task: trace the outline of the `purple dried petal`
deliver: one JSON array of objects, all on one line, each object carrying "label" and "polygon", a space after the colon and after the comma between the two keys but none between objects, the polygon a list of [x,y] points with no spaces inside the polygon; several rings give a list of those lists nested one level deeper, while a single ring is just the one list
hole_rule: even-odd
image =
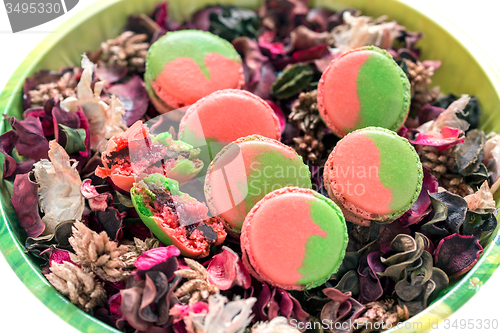
[{"label": "purple dried petal", "polygon": [[281,109],[277,104],[270,100],[266,100],[267,104],[268,103],[275,113],[279,120],[281,129],[281,133],[283,133],[285,129],[286,123],[286,117]]},{"label": "purple dried petal", "polygon": [[250,275],[243,265],[238,255],[234,251],[229,248],[224,246],[221,253],[214,256],[207,269],[207,279],[209,283],[216,286],[221,290],[228,290],[234,286],[240,286],[246,289],[250,287],[251,283],[251,279]]},{"label": "purple dried petal", "polygon": [[443,112],[445,111],[445,109],[437,106],[433,106],[429,104],[425,104],[417,113],[418,119],[418,121],[420,125],[432,120],[436,120],[439,115]]},{"label": "purple dried petal", "polygon": [[140,318],[139,313],[139,309],[141,304],[143,289],[144,282],[142,281],[135,286],[131,288],[120,291],[121,299],[121,311],[127,322],[134,328],[141,331],[147,330],[151,325],[150,323]]},{"label": "purple dried petal", "polygon": [[108,301],[108,305],[110,314],[115,316],[120,317],[122,316],[121,308],[121,295],[119,292],[109,297]]},{"label": "purple dried petal", "polygon": [[383,290],[381,282],[379,277],[376,273],[385,271],[385,266],[381,263],[380,258],[378,252],[373,252],[366,256],[361,257],[358,269],[359,279],[360,294],[361,300],[368,302],[376,301],[378,299],[383,295]]},{"label": "purple dried petal", "polygon": [[244,89],[249,91],[263,99],[267,100],[271,98],[271,94],[270,93],[271,89],[271,85],[273,84],[276,79],[276,74],[273,66],[270,62],[266,62],[261,66],[260,80],[254,84],[250,86],[245,85]]},{"label": "purple dried petal", "polygon": [[46,137],[55,135],[54,134],[52,115],[52,109],[55,104],[54,98],[50,98],[45,102],[43,107],[33,108],[27,109],[23,114],[23,119],[29,116],[32,116],[40,119],[43,129],[43,133]]},{"label": "purple dried petal", "polygon": [[483,249],[479,242],[479,239],[473,236],[463,236],[456,233],[442,239],[435,250],[435,266],[441,269],[451,278],[459,277],[469,271],[475,264],[478,260],[480,255],[483,253]]},{"label": "purple dried petal", "polygon": [[163,272],[169,281],[174,277],[174,273],[178,267],[178,262],[176,257],[180,255],[180,250],[173,245],[166,247],[161,247],[150,250],[145,252],[135,260],[134,265],[138,268],[137,275],[142,278],[144,278],[146,271],[159,271]]},{"label": "purple dried petal", "polygon": [[104,81],[108,84],[116,82],[125,78],[128,72],[128,68],[125,66],[121,66],[117,64],[107,64],[100,60],[96,68],[95,67],[95,72],[97,77],[100,81]]},{"label": "purple dried petal", "polygon": [[326,44],[322,44],[311,48],[298,51],[294,52],[292,55],[293,59],[297,62],[304,62],[312,60],[319,59],[324,55],[327,50],[327,46]]},{"label": "purple dried petal", "polygon": [[276,37],[275,33],[271,31],[264,31],[258,38],[258,44],[260,48],[264,55],[269,57],[273,59],[280,55],[284,55],[285,51],[284,43],[275,41]]},{"label": "purple dried petal", "polygon": [[412,144],[417,145],[421,145],[434,146],[439,147],[440,151],[447,149],[456,145],[464,142],[465,138],[465,133],[460,129],[443,126],[440,132],[428,131],[430,132],[422,133],[415,129],[409,129],[408,134],[417,133],[416,138],[410,138],[409,140]]},{"label": "purple dried petal", "polygon": [[14,182],[13,193],[11,200],[17,215],[19,223],[25,230],[28,237],[36,238],[42,234],[45,229],[45,225],[41,220],[38,209],[38,184],[30,180],[30,174],[24,174],[20,175],[17,175]]},{"label": "purple dried petal", "polygon": [[149,99],[145,88],[145,84],[139,76],[135,75],[129,80],[122,84],[117,84],[112,86],[108,89],[109,93],[116,95],[121,102],[125,110],[125,115],[123,116],[123,120],[127,126],[131,126],[138,120],[142,119],[148,108],[149,103]]},{"label": "purple dried petal", "polygon": [[404,227],[415,224],[419,223],[426,216],[432,211],[431,202],[429,195],[429,193],[436,193],[438,189],[438,183],[436,179],[430,172],[427,168],[423,168],[424,173],[422,189],[418,198],[411,208],[400,218],[401,224]]},{"label": "purple dried petal", "polygon": [[51,252],[49,259],[49,265],[53,265],[51,264],[54,263],[60,264],[65,261],[67,261],[71,263],[80,267],[80,266],[73,262],[70,257],[70,252],[65,250],[57,249],[55,249],[55,250]]},{"label": "purple dried petal", "polygon": [[328,19],[335,13],[325,8],[317,7],[309,10],[306,16],[306,21],[312,26],[313,30],[323,32],[321,31],[326,31],[330,30],[328,24]]},{"label": "purple dried petal", "polygon": [[332,300],[339,303],[342,303],[351,297],[351,295],[352,294],[348,293],[345,294],[338,290],[334,288],[326,288],[322,290],[324,294]]},{"label": "purple dried petal", "polygon": [[437,70],[441,65],[442,64],[441,61],[437,60],[424,60],[423,62],[422,60],[422,64],[426,69],[433,68],[435,70]]},{"label": "purple dried petal", "polygon": [[265,309],[269,303],[271,299],[271,292],[267,284],[263,283],[262,284],[262,289],[260,293],[258,294],[256,303],[254,305],[252,311],[255,315],[257,320],[261,321],[265,321],[268,320],[267,313],[266,315]]},{"label": "purple dried petal", "polygon": [[290,34],[292,49],[296,51],[303,50],[309,50],[315,48],[319,46],[324,45],[324,50],[326,50],[326,41],[328,36],[328,32],[316,32],[311,30],[304,26],[300,26],[293,30]]},{"label": "purple dried petal", "polygon": [[318,71],[322,73],[325,71],[330,64],[336,57],[336,56],[329,52],[326,52],[321,58],[314,60],[314,63]]},{"label": "purple dried petal", "polygon": [[19,140],[16,146],[18,153],[22,156],[33,159],[38,162],[41,159],[48,159],[49,144],[43,133],[42,125],[39,119],[28,115],[24,120],[20,121],[13,117],[11,118],[10,123],[12,127],[17,133],[19,136]]},{"label": "purple dried petal", "polygon": [[0,135],[0,152],[5,156],[3,168],[3,176],[6,178],[10,176],[15,173],[17,167],[17,163],[15,159],[11,156],[13,149],[17,143],[19,139],[18,135],[14,130],[10,130]]},{"label": "purple dried petal", "polygon": [[198,11],[194,14],[192,19],[188,24],[190,29],[194,29],[199,30],[208,31],[210,26],[210,17],[211,13],[218,14],[222,14],[222,8],[219,6],[209,6]]},{"label": "purple dried petal", "polygon": [[242,55],[244,64],[247,66],[250,72],[249,79],[246,83],[246,86],[252,86],[260,80],[261,70],[262,65],[269,60],[267,57],[263,56],[256,41],[252,40],[247,37],[238,37],[232,41],[233,46],[235,47],[236,51]]},{"label": "purple dried petal", "polygon": [[[108,207],[104,210],[99,210],[95,212],[97,220],[103,225],[104,229],[108,235],[112,240],[120,240],[122,235],[121,228],[122,230],[123,224],[122,226],[123,219],[127,212],[120,213],[116,208],[112,207]],[[110,195],[109,193],[106,194]]]}]

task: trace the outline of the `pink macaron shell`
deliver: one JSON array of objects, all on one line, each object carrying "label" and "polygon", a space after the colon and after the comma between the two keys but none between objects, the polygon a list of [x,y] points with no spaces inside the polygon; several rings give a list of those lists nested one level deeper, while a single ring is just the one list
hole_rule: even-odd
[{"label": "pink macaron shell", "polygon": [[[217,141],[229,143],[234,141],[239,138],[254,134],[262,135],[277,140],[281,140],[281,128],[279,120],[271,106],[259,97],[247,91],[234,89],[223,89],[215,92],[201,99],[189,107],[179,126],[179,133],[185,132],[190,118],[197,114],[202,125],[203,129],[203,134],[205,138],[217,139]],[[235,104],[230,109],[231,98]],[[237,116],[244,114],[243,118]]]},{"label": "pink macaron shell", "polygon": [[266,275],[266,273],[255,264],[257,261],[252,252],[251,247],[251,242],[249,236],[253,218],[259,208],[267,201],[284,193],[301,193],[310,194],[312,190],[295,187],[286,187],[272,192],[268,194],[253,207],[246,217],[244,221],[240,238],[242,253],[242,261],[246,269],[258,280],[266,282],[272,286],[287,290],[304,290],[306,286],[294,284],[283,284],[275,282],[273,279]]}]

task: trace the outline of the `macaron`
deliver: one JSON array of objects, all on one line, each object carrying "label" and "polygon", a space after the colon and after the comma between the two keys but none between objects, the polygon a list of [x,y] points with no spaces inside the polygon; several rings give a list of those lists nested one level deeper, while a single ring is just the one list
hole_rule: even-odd
[{"label": "macaron", "polygon": [[324,72],[319,82],[317,95],[319,112],[326,125],[336,134],[341,137],[355,130],[371,126],[383,127],[397,132],[404,123],[408,114],[411,100],[410,83],[406,75],[388,52],[373,46],[368,46],[350,51],[333,60]]},{"label": "macaron", "polygon": [[334,202],[313,190],[294,187],[286,187],[269,193],[255,205],[246,217],[243,226],[240,240],[241,244],[243,263],[252,275],[259,280],[267,282],[273,286],[288,290],[301,290],[313,288],[319,286],[329,279],[332,274],[336,273],[343,260],[348,242],[347,228],[342,212]]},{"label": "macaron", "polygon": [[303,162],[302,158],[291,148],[276,140],[257,135],[252,135],[241,138],[226,146],[223,150],[219,152],[209,166],[206,174],[204,191],[208,206],[212,214],[223,218],[226,228],[232,236],[239,234],[244,220],[248,213],[256,203],[269,193],[280,188],[292,186],[310,189],[312,187],[309,169]]},{"label": "macaron", "polygon": [[226,145],[242,137],[255,134],[277,140],[281,139],[281,129],[278,117],[268,103],[258,96],[244,90],[226,89],[212,93],[189,107],[179,125],[179,139],[193,146],[201,149],[200,159],[208,166],[217,153]]},{"label": "macaron", "polygon": [[350,133],[339,141],[329,156],[324,168],[324,184],[331,199],[337,203],[342,210],[347,221],[366,226],[370,225],[370,221],[389,222],[399,217],[411,208],[421,192],[423,177],[423,171],[419,157],[414,148],[406,139],[387,129],[374,127],[367,127]]},{"label": "macaron", "polygon": [[203,168],[203,163],[198,157],[201,151],[179,140],[174,140],[169,132],[164,132],[157,135],[151,135],[147,126],[138,120],[124,133],[114,136],[107,142],[105,151],[101,153],[102,166],[96,168],[95,174],[102,178],[110,177],[115,185],[125,191],[130,191],[134,183],[150,174],[159,173],[179,182],[184,183],[195,177]]},{"label": "macaron", "polygon": [[209,32],[194,30],[183,30],[179,31],[169,32],[152,44],[146,57],[146,68],[145,77],[146,89],[152,101],[159,112],[163,113],[192,104],[201,98],[215,91],[229,88],[240,89],[244,83],[243,69],[241,58],[231,43]]}]

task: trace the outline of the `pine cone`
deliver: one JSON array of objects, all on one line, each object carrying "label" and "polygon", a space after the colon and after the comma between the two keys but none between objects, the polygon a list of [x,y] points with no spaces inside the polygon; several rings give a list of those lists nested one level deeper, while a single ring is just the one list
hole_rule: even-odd
[{"label": "pine cone", "polygon": [[134,237],[134,245],[128,245],[128,252],[127,252],[121,256],[125,264],[125,266],[122,273],[126,276],[130,275],[132,271],[136,269],[134,262],[142,253],[152,249],[160,246],[159,240],[155,238],[147,238],[143,241],[140,239]]},{"label": "pine cone", "polygon": [[378,328],[376,331],[389,329],[396,326],[397,323],[408,319],[410,315],[406,306],[400,307],[399,305],[395,305],[395,301],[392,299],[385,300],[367,303],[365,306],[366,310],[354,323],[355,327],[366,327],[360,331],[364,333],[373,331],[375,327]]},{"label": "pine cone", "polygon": [[104,306],[107,301],[106,293],[102,284],[96,281],[94,273],[90,272],[86,272],[81,268],[67,261],[65,261],[60,264],[53,262],[50,268],[51,273],[46,275],[47,280],[63,295],[69,297],[70,301],[81,309],[87,312],[98,306]]},{"label": "pine cone", "polygon": [[415,63],[407,59],[403,59],[406,63],[408,69],[409,79],[411,86],[411,95],[413,98],[416,93],[423,94],[427,92],[429,86],[432,82],[431,78],[435,72],[433,67],[426,68],[419,60]]},{"label": "pine cone", "polygon": [[421,93],[415,94],[415,95],[412,100],[411,103],[413,109],[419,110],[425,105],[434,103],[438,97],[440,92],[440,90],[439,86],[436,86],[431,89],[426,91],[427,92]]},{"label": "pine cone", "polygon": [[124,31],[121,35],[114,39],[110,39],[105,42],[101,43],[101,48],[96,52],[100,53],[100,58],[107,64],[128,67],[129,71],[134,72],[144,72],[145,60],[150,44],[148,41],[148,36],[145,34],[140,34],[130,31]]},{"label": "pine cone", "polygon": [[208,283],[207,278],[207,272],[206,268],[196,261],[185,257],[186,264],[192,269],[185,269],[176,271],[175,274],[176,275],[189,280],[175,290],[175,296],[178,297],[181,303],[192,305],[198,302],[198,301],[207,300],[209,296],[218,292],[219,288]]},{"label": "pine cone", "polygon": [[454,162],[454,158],[452,154],[452,148],[450,148],[440,152],[438,147],[428,146],[422,146],[419,153],[421,160],[423,166],[430,170],[431,174],[439,181],[441,177],[448,173],[452,173]]},{"label": "pine cone", "polygon": [[323,136],[324,132],[322,131],[315,135],[312,131],[308,130],[303,136],[293,138],[295,145],[295,150],[305,161],[309,161],[313,162],[324,159],[327,156],[325,148],[321,140]]},{"label": "pine cone", "polygon": [[455,148],[450,148],[440,152],[438,147],[427,146],[423,146],[419,151],[420,158],[423,166],[430,170],[431,174],[438,180],[440,186],[452,193],[463,197],[474,193],[474,191],[472,187],[465,183],[464,177],[458,174],[453,171],[455,160],[453,152]]},{"label": "pine cone", "polygon": [[457,174],[447,174],[442,177],[439,184],[450,192],[454,194],[460,195],[462,197],[472,194],[476,191],[469,185],[465,183],[464,179],[461,175]]},{"label": "pine cone", "polygon": [[77,221],[72,228],[72,236],[68,239],[75,253],[70,255],[73,261],[84,268],[93,272],[101,278],[108,281],[114,282],[122,280],[126,277],[121,270],[126,266],[121,256],[128,251],[128,247],[125,245],[118,246],[118,242],[111,241],[104,230],[99,234],[91,230],[81,222]]},{"label": "pine cone", "polygon": [[312,90],[314,91],[300,93],[299,97],[292,109],[292,111],[289,116],[289,120],[298,124],[299,127],[303,132],[320,130],[323,128],[323,122],[319,114],[317,102],[317,90]]},{"label": "pine cone", "polygon": [[37,85],[33,90],[28,91],[28,95],[31,103],[30,107],[43,107],[46,101],[53,97],[56,102],[62,100],[68,97],[76,97],[76,87],[78,83],[77,77],[81,70],[80,68],[74,68],[73,71],[66,72],[61,76],[57,82],[53,82],[42,84]]}]

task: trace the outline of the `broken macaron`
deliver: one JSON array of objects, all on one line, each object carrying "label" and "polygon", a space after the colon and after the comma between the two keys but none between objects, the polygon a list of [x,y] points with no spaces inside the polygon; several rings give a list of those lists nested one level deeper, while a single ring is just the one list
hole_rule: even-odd
[{"label": "broken macaron", "polygon": [[174,140],[168,131],[155,136],[150,134],[147,126],[139,120],[125,132],[112,138],[107,142],[106,149],[101,156],[103,167],[97,167],[95,174],[101,178],[110,177],[115,185],[125,191],[130,191],[134,183],[150,174],[157,173],[165,175],[182,183],[194,178],[203,168],[203,163],[198,157],[201,149],[194,148],[190,145],[178,140]]},{"label": "broken macaron", "polygon": [[162,113],[190,105],[205,96],[218,90],[230,88],[237,89],[241,88],[244,83],[243,70],[241,58],[231,43],[209,32],[196,30],[182,30],[167,33],[150,46],[146,59],[145,85],[149,95],[157,110]]},{"label": "broken macaron", "polygon": [[289,186],[295,186],[310,189],[312,186],[308,167],[304,164],[302,159],[291,147],[287,146],[276,140],[257,135],[251,135],[239,139],[231,143],[218,153],[208,168],[204,188],[206,200],[212,214],[221,216],[232,235],[239,234],[245,217],[255,204],[267,194],[277,189]]},{"label": "broken macaron", "polygon": [[406,139],[387,129],[374,127],[367,127],[350,133],[340,140],[329,156],[325,165],[324,176],[324,183],[330,198],[337,203],[342,210],[347,221],[369,227],[371,221],[384,222],[390,222],[409,210],[420,194],[423,178],[423,170],[419,157],[414,148]]},{"label": "broken macaron", "polygon": [[341,137],[354,130],[371,126],[383,127],[396,132],[400,129],[407,117],[411,99],[410,84],[406,75],[389,53],[374,46],[368,46],[350,51],[333,60],[323,74],[319,82],[317,95],[319,112],[326,125],[336,134]]},{"label": "broken macaron", "polygon": [[245,266],[254,277],[273,286],[288,290],[303,290],[318,287],[330,278],[332,274],[336,273],[344,258],[348,240],[347,227],[341,211],[334,202],[313,190],[294,187],[286,187],[272,192],[268,194],[254,206],[245,219],[240,237],[243,262]]},{"label": "broken macaron", "polygon": [[175,245],[183,255],[193,258],[199,258],[206,257],[209,253],[211,246],[222,244],[226,236],[223,224],[219,217],[209,217],[207,206],[188,195],[180,191],[178,182],[159,174],[153,174],[134,184],[131,190],[132,202],[141,220],[164,245]]}]

